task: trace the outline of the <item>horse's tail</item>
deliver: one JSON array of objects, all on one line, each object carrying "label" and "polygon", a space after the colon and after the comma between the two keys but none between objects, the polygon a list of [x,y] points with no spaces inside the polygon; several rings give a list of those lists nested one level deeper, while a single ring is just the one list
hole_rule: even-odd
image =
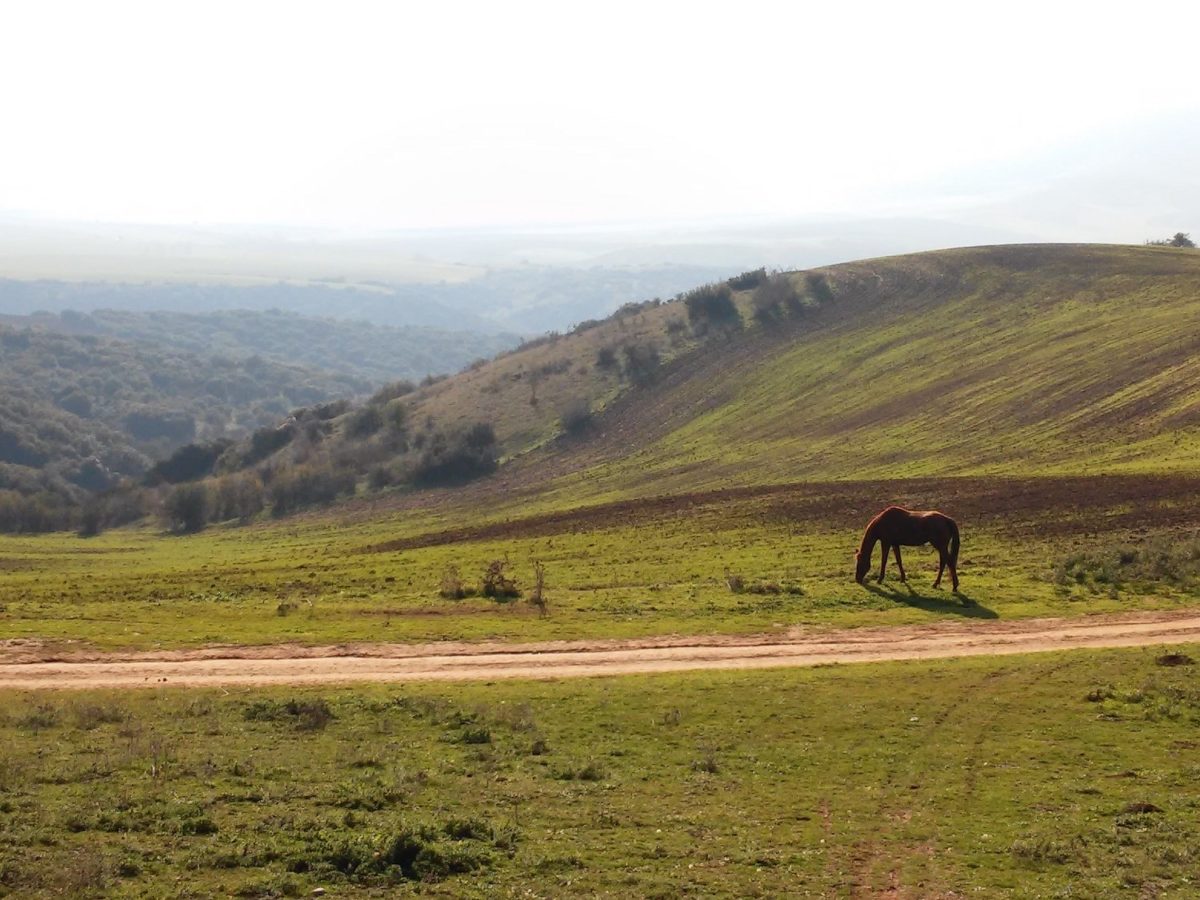
[{"label": "horse's tail", "polygon": [[947,518],[947,522],[950,530],[949,552],[949,558],[951,565],[956,567],[960,548],[960,534],[956,522],[952,519]]}]

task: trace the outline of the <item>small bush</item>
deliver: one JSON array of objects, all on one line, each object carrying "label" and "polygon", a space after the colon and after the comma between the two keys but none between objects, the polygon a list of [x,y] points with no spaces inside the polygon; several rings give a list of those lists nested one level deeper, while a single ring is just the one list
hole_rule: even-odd
[{"label": "small bush", "polygon": [[834,293],[825,275],[820,273],[810,273],[805,276],[806,294],[820,305],[834,300]]},{"label": "small bush", "polygon": [[790,276],[783,274],[777,274],[769,277],[756,287],[751,299],[754,317],[761,323],[768,323],[777,319],[784,315],[799,316],[805,309],[802,298]]},{"label": "small bush", "polygon": [[499,601],[504,601],[520,597],[521,593],[515,581],[507,576],[504,571],[508,564],[507,560],[493,560],[488,566],[484,574],[481,587],[481,592],[484,596]]},{"label": "small bush", "polygon": [[494,429],[490,423],[477,423],[469,427],[452,432],[436,432],[425,440],[411,469],[410,477],[415,484],[432,486],[460,483],[491,473],[497,469],[499,450]]},{"label": "small bush", "polygon": [[185,483],[174,487],[166,496],[163,506],[163,517],[168,530],[177,533],[194,533],[203,529],[208,520],[209,512],[209,496],[207,486],[202,483]]},{"label": "small bush", "polygon": [[721,326],[740,324],[740,315],[733,299],[733,292],[728,283],[699,287],[685,294],[683,298],[689,321],[697,331],[711,324]]},{"label": "small bush", "polygon": [[577,398],[567,402],[560,412],[559,421],[564,432],[573,435],[580,435],[588,430],[593,420],[593,415],[588,400],[581,398]]},{"label": "small bush", "polygon": [[729,278],[727,282],[732,289],[736,291],[740,291],[749,290],[755,288],[767,279],[766,267],[762,267],[757,269],[744,272],[736,276]]},{"label": "small bush", "polygon": [[384,426],[384,418],[380,406],[373,404],[369,404],[353,412],[346,420],[345,432],[348,437],[355,440],[363,440],[377,433]]},{"label": "small bush", "polygon": [[661,362],[661,357],[657,346],[651,342],[630,342],[621,347],[623,359],[625,376],[632,382],[636,384],[646,384],[653,379]]},{"label": "small bush", "polygon": [[548,604],[544,593],[545,587],[545,565],[536,559],[533,563],[534,573],[534,585],[527,601],[539,610],[540,615],[544,616],[548,614]]},{"label": "small bush", "polygon": [[439,589],[439,596],[445,599],[459,600],[476,596],[479,591],[474,587],[466,584],[462,581],[457,566],[449,565],[443,573]]},{"label": "small bush", "polygon": [[616,349],[610,346],[600,348],[597,352],[596,361],[596,366],[603,370],[610,370],[616,368],[618,364]]}]

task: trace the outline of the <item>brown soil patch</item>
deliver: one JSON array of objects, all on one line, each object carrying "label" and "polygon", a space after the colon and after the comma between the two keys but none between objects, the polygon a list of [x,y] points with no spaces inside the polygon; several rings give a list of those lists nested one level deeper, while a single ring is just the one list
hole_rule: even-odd
[{"label": "brown soil patch", "polygon": [[782,484],[735,488],[613,502],[407,537],[363,548],[367,552],[389,552],[473,541],[543,537],[673,519],[705,508],[760,516],[782,524],[791,522],[860,530],[874,513],[892,503],[913,508],[938,508],[957,519],[962,527],[982,526],[1015,535],[1074,536],[1124,529],[1181,527],[1200,524],[1200,477],[1180,475],[1101,475],[1051,478],[970,477]]}]

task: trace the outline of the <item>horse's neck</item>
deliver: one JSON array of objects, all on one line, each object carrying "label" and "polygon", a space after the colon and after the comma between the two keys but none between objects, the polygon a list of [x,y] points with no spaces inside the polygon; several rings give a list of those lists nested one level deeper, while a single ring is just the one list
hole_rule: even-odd
[{"label": "horse's neck", "polygon": [[869,557],[873,550],[874,546],[878,540],[877,528],[873,527],[869,527],[864,534],[859,550],[861,556]]}]

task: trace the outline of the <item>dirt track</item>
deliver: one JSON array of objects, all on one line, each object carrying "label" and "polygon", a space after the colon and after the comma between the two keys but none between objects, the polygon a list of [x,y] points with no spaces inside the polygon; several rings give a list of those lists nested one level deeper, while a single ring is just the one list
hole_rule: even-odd
[{"label": "dirt track", "polygon": [[380,645],[231,647],[135,654],[55,654],[33,642],[11,641],[0,645],[0,689],[63,689],[377,682],[487,680],[506,678],[556,678],[707,669],[741,669],[1008,654],[1074,649],[1200,643],[1200,611],[909,627],[819,631],[797,630],[778,634],[743,636],[675,637],[623,641],[559,642],[520,645],[447,643],[419,645]]}]

